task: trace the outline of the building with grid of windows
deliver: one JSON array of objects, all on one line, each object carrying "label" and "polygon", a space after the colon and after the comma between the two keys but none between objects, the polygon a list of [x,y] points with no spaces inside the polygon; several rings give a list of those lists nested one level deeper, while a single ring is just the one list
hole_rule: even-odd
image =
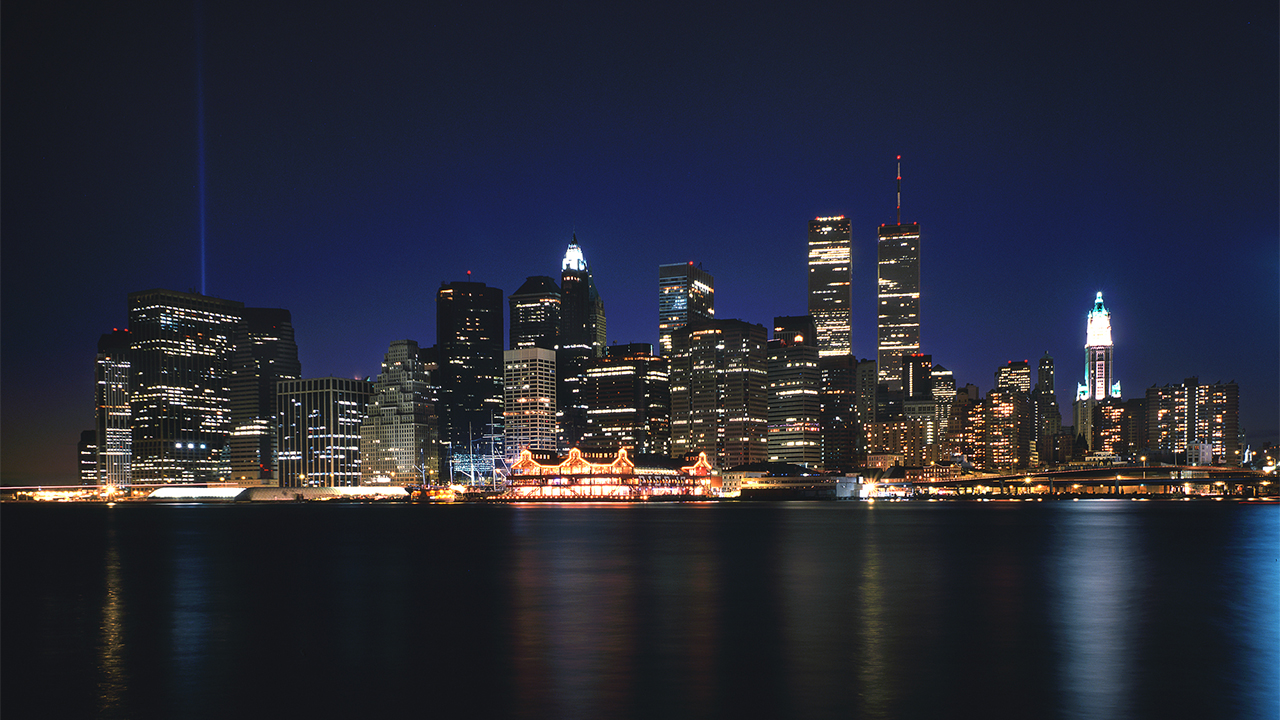
[{"label": "building with grid of windows", "polygon": [[816,217],[808,223],[808,315],[813,318],[817,334],[816,343],[820,356],[839,355],[850,355],[852,350],[852,244],[850,220],[844,216]]},{"label": "building with grid of windows", "polygon": [[582,440],[582,448],[600,452],[615,452],[620,447],[630,448],[633,453],[668,456],[670,452],[670,391],[667,359],[654,354],[652,345],[645,343],[609,346],[604,356],[594,361],[587,369],[585,379],[588,425]]},{"label": "building with grid of windows", "polygon": [[556,354],[554,350],[535,347],[526,347],[504,351],[504,443],[509,461],[514,461],[523,450],[555,452],[557,444],[556,405]]},{"label": "building with grid of windows", "polygon": [[659,308],[659,347],[662,355],[669,355],[672,350],[672,335],[677,328],[685,326],[691,319],[714,319],[714,277],[699,265],[690,262],[660,265],[658,294]]},{"label": "building with grid of windows", "polygon": [[768,461],[789,463],[816,470],[822,466],[822,404],[821,393],[822,381],[814,320],[809,316],[775,317],[774,324],[774,337],[767,345],[768,425],[767,432]]},{"label": "building with grid of windows", "polygon": [[920,351],[920,257],[921,235],[919,222],[892,225],[882,225],[878,232],[878,307],[877,341],[878,381],[891,393],[901,392],[903,388],[903,357]]},{"label": "building with grid of windows", "polygon": [[672,451],[673,457],[692,457],[704,452],[720,469],[767,460],[767,338],[764,326],[739,320],[699,320],[679,329],[673,334],[673,353],[671,361]]},{"label": "building with grid of windows", "polygon": [[196,294],[154,288],[129,294],[130,366],[130,406],[132,430],[131,468],[132,484],[223,482],[230,473],[227,448],[232,423],[230,389],[234,334],[243,312],[243,303]]},{"label": "building with grid of windows", "polygon": [[372,391],[372,383],[366,380],[327,377],[323,378],[281,380],[277,385],[278,421],[278,466],[281,487],[348,487],[361,485],[360,431]]},{"label": "building with grid of windows", "polygon": [[95,484],[127,489],[131,483],[132,431],[131,427],[129,350],[132,340],[129,331],[116,329],[111,333],[102,335],[99,341],[95,369],[95,409],[96,433]]},{"label": "building with grid of windows", "polygon": [[431,365],[428,358],[429,350],[421,349],[415,340],[393,340],[384,356],[379,375],[373,385],[365,419],[360,428],[361,479],[364,485],[390,484],[397,485],[436,484],[439,480],[439,446],[438,423],[432,390]]}]

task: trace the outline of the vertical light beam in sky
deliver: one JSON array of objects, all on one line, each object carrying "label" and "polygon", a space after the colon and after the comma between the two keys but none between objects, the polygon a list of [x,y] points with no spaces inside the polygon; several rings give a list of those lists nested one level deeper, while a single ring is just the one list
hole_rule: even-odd
[{"label": "vertical light beam in sky", "polygon": [[205,120],[203,74],[203,24],[202,1],[195,0],[196,65],[198,142],[198,187],[200,251],[200,293],[206,295],[206,200],[205,135]]}]

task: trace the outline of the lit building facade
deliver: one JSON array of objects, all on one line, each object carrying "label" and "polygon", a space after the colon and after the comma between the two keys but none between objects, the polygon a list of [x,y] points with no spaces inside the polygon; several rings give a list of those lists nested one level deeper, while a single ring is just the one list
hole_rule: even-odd
[{"label": "lit building facade", "polygon": [[457,281],[443,284],[437,294],[437,339],[441,400],[438,410],[441,421],[442,458],[441,473],[446,476],[465,474],[471,477],[492,471],[492,459],[502,454],[501,441],[504,407],[503,386],[503,293],[499,288],[486,286],[483,282]]},{"label": "lit building facade", "polygon": [[767,351],[768,420],[767,439],[768,461],[790,463],[813,469],[822,468],[822,404],[821,391],[822,381],[814,320],[809,316],[774,318],[774,339],[768,342]]},{"label": "lit building facade", "polygon": [[921,234],[919,222],[893,225],[882,225],[878,232],[878,306],[877,343],[878,381],[891,392],[901,392],[903,388],[903,357],[920,351],[920,258]]},{"label": "lit building facade", "polygon": [[132,484],[223,482],[230,473],[227,449],[231,427],[230,386],[234,333],[243,311],[243,303],[196,294],[158,289],[130,293],[129,299],[132,447]]},{"label": "lit building facade", "polygon": [[1122,397],[1120,384],[1114,377],[1114,360],[1109,311],[1104,306],[1102,293],[1098,291],[1093,308],[1088,313],[1086,325],[1086,382],[1078,385],[1074,411],[1075,431],[1090,442],[1093,435],[1092,425],[1095,405],[1105,399]]},{"label": "lit building facade", "polygon": [[131,424],[129,351],[132,340],[129,331],[117,329],[100,337],[95,365],[95,403],[96,437],[95,479],[97,484],[127,489],[131,483],[132,435]]},{"label": "lit building facade", "polygon": [[508,458],[514,460],[521,450],[555,452],[557,447],[556,402],[556,354],[554,350],[535,347],[507,350],[504,354],[504,423],[505,445]]},{"label": "lit building facade", "polygon": [[985,422],[983,440],[985,447],[985,468],[992,470],[1006,470],[1028,467],[1030,460],[1030,455],[1033,418],[1028,396],[1020,391],[998,388],[988,393],[984,406]]},{"label": "lit building facade", "polygon": [[1021,361],[1010,361],[1004,366],[997,368],[994,378],[994,387],[997,388],[1014,390],[1029,395],[1032,389],[1030,366],[1027,360]]},{"label": "lit building facade", "polygon": [[508,298],[510,314],[509,349],[535,348],[554,349],[558,341],[561,320],[562,300],[561,290],[553,278],[545,276],[528,277],[524,284]]},{"label": "lit building facade", "polygon": [[361,473],[360,450],[360,431],[372,391],[372,383],[366,380],[327,377],[323,378],[282,380],[277,385],[278,449],[280,487],[339,487],[360,485]]},{"label": "lit building facade", "polygon": [[241,322],[236,325],[233,337],[233,353],[230,386],[232,428],[229,443],[231,481],[248,486],[277,484],[277,385],[280,380],[301,378],[301,369],[289,310],[268,308],[243,308]]},{"label": "lit building facade", "polygon": [[1212,461],[1216,464],[1239,466],[1242,461],[1239,437],[1239,388],[1235,382],[1207,384],[1201,384],[1196,376],[1186,379],[1182,384],[1148,388],[1146,392],[1146,450],[1165,461],[1186,462],[1189,447],[1207,444],[1212,452]]},{"label": "lit building facade", "polygon": [[817,327],[817,345],[820,356],[852,354],[852,242],[850,221],[844,216],[816,217],[809,222],[808,239],[808,313]]},{"label": "lit building facade", "polygon": [[392,341],[384,357],[379,375],[373,384],[365,418],[360,427],[361,482],[365,485],[389,484],[400,485],[435,484],[439,482],[439,426],[431,390],[432,385],[431,370],[424,351],[415,340]]},{"label": "lit building facade", "polygon": [[587,431],[582,440],[582,447],[599,451],[611,451],[621,447],[631,448],[635,453],[669,456],[671,450],[670,427],[671,402],[667,359],[654,354],[650,344],[610,345],[604,356],[593,362],[586,371],[585,388],[588,422]]},{"label": "lit building facade", "polygon": [[714,319],[714,277],[699,265],[690,262],[660,265],[658,293],[659,309],[659,347],[662,355],[669,355],[672,351],[672,335],[677,328],[683,327],[692,319]]},{"label": "lit building facade", "polygon": [[767,457],[766,333],[763,326],[739,320],[700,320],[674,332],[671,366],[672,456],[685,457],[705,453],[720,468],[765,461]]}]

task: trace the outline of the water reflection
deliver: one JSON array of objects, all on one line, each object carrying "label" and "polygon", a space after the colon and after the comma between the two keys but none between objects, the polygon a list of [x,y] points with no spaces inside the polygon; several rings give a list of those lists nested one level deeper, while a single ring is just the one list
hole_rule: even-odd
[{"label": "water reflection", "polygon": [[1131,675],[1140,671],[1133,636],[1140,620],[1140,583],[1145,567],[1130,505],[1121,501],[1096,501],[1075,506],[1066,511],[1055,562],[1058,605],[1054,618],[1061,638],[1059,644],[1062,657],[1059,673],[1064,692],[1064,714],[1070,718],[1129,717],[1134,709]]},{"label": "water reflection", "polygon": [[107,529],[105,541],[105,596],[102,607],[99,629],[97,666],[98,672],[98,714],[112,714],[123,706],[124,694],[127,687],[127,675],[124,654],[124,629],[122,621],[123,609],[120,552],[117,537],[115,513],[107,517]]}]

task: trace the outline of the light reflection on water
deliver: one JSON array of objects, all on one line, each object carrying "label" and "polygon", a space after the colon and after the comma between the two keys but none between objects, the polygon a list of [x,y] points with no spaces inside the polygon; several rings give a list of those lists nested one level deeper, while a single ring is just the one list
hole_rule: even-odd
[{"label": "light reflection on water", "polygon": [[1086,718],[1132,716],[1133,702],[1128,675],[1138,669],[1133,637],[1141,620],[1143,594],[1140,587],[1144,571],[1142,539],[1134,528],[1140,518],[1130,512],[1128,503],[1104,501],[1090,504],[1087,513],[1079,514],[1063,526],[1052,571],[1057,578],[1057,602],[1053,614],[1064,659],[1059,670],[1065,693],[1064,716]]},{"label": "light reflection on water", "polygon": [[[147,717],[455,715],[545,718],[864,717],[1274,717],[1280,704],[1274,669],[1280,665],[1280,508],[1226,504],[1080,502],[1021,504],[748,503],[713,505],[451,507],[391,506],[3,508],[3,694],[5,717]],[[43,532],[54,517],[65,522],[56,536]]]}]

